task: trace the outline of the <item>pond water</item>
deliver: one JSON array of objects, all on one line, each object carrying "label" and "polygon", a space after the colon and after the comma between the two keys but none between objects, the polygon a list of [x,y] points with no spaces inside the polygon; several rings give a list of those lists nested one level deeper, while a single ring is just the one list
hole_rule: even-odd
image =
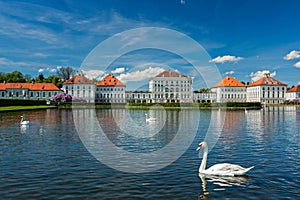
[{"label": "pond water", "polygon": [[[0,199],[186,199],[300,199],[300,107],[291,106],[289,107],[268,107],[263,110],[235,111],[211,110],[174,110],[166,111],[161,109],[139,110],[113,109],[88,109],[58,110],[54,109],[34,111],[0,113]],[[219,163],[227,162],[241,165],[245,167],[255,166],[246,176],[238,177],[225,177],[199,176],[198,171],[203,151],[196,152],[197,144],[205,139],[210,144],[207,166]],[[26,120],[30,120],[30,126],[19,126],[20,115],[24,115]],[[153,122],[146,122],[146,113],[157,119]]]}]

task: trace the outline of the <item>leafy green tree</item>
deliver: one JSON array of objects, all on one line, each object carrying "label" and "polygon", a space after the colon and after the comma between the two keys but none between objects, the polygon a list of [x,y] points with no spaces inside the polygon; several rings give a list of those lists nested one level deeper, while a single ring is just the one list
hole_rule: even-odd
[{"label": "leafy green tree", "polygon": [[5,76],[5,81],[8,82],[26,82],[25,78],[21,72],[17,71],[14,71],[10,73],[6,73]]},{"label": "leafy green tree", "polygon": [[5,81],[6,81],[5,78],[5,73],[1,72],[0,73],[0,81],[1,83]]},{"label": "leafy green tree", "polygon": [[38,75],[40,76],[34,78],[34,82],[39,83],[43,83],[44,78],[42,74]]},{"label": "leafy green tree", "polygon": [[91,81],[96,84],[100,81],[95,78],[94,77]]},{"label": "leafy green tree", "polygon": [[60,88],[62,87],[62,83],[63,83],[60,77],[53,75],[51,76],[50,76],[44,79],[44,82],[47,83],[53,83],[55,85]]},{"label": "leafy green tree", "polygon": [[198,91],[201,93],[205,93],[210,92],[210,89],[208,88],[202,88]]}]

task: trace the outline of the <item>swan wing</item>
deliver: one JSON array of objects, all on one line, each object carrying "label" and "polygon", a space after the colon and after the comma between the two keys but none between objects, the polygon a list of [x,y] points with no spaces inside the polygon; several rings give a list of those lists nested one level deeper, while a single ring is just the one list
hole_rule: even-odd
[{"label": "swan wing", "polygon": [[219,164],[217,164],[212,166],[206,170],[204,171],[208,174],[216,175],[227,176],[232,176],[243,175],[248,171],[254,167],[255,166],[253,166],[249,168],[245,168],[235,164],[223,163]]},{"label": "swan wing", "polygon": [[154,118],[150,117],[152,118],[147,118],[146,121],[156,121],[156,118]]}]

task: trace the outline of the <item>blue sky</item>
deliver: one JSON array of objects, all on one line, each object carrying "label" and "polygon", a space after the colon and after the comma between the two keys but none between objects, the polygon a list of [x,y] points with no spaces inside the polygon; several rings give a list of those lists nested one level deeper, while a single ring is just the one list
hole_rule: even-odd
[{"label": "blue sky", "polygon": [[[241,81],[250,82],[261,76],[267,70],[277,79],[291,86],[300,83],[300,28],[299,24],[300,14],[299,10],[300,1],[284,0],[194,0],[107,0],[84,1],[78,0],[44,1],[40,0],[24,1],[0,1],[0,72],[20,71],[24,74],[30,74],[34,77],[42,73],[46,76],[51,75],[56,75],[56,68],[70,66],[77,70],[81,70],[88,76],[100,77],[113,71],[123,82],[140,81],[146,83],[149,78],[164,69],[175,69],[187,75],[195,77],[194,89],[201,87],[211,87],[211,83],[205,84],[204,78],[193,74],[191,63],[183,57],[173,52],[144,49],[125,54],[116,59],[108,66],[103,66],[100,61],[98,67],[86,68],[84,61],[99,44],[115,35],[132,29],[148,27],[166,28],[183,34],[200,44],[209,56],[208,63],[219,70],[221,78],[230,75]],[[144,39],[141,33],[140,37],[134,36],[131,41]],[[188,49],[188,46],[179,46],[179,47]],[[174,45],[178,44],[174,40]]]}]

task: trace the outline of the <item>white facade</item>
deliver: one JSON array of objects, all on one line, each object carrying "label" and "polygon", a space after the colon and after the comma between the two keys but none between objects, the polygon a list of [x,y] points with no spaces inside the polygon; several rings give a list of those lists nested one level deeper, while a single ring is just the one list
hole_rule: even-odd
[{"label": "white facade", "polygon": [[286,92],[286,100],[291,100],[300,99],[300,92]]},{"label": "white facade", "polygon": [[247,98],[246,95],[247,95],[246,91],[246,87],[239,86],[241,87],[220,87],[212,88],[211,90],[216,93],[216,101],[217,103],[234,102],[246,102]]},{"label": "white facade", "polygon": [[126,102],[133,103],[152,103],[152,93],[148,91],[126,91]]},{"label": "white facade", "polygon": [[43,100],[48,100],[50,99],[54,96],[62,92],[62,91],[53,84],[51,83],[1,83],[0,88],[0,98],[22,99]]},{"label": "white facade", "polygon": [[210,92],[196,93],[194,91],[193,96],[194,103],[195,102],[206,102],[211,103],[216,102],[217,96],[218,95],[214,92]]},{"label": "white facade", "polygon": [[81,75],[80,75],[72,77],[70,80],[69,80],[63,83],[62,89],[66,94],[70,94],[72,97],[85,99],[88,103],[94,103],[95,101],[95,97],[96,85],[89,80],[85,77]]},{"label": "white facade", "polygon": [[247,86],[247,101],[250,102],[259,102],[263,104],[277,104],[284,103],[286,94],[287,85],[271,77],[270,78],[270,74],[265,74],[265,76],[259,80],[255,82],[251,83]]},{"label": "white facade", "polygon": [[72,97],[76,97],[85,99],[87,102],[92,103],[95,101],[95,85],[93,84],[64,84],[62,88],[63,90],[66,94],[70,94]]},{"label": "white facade", "polygon": [[110,103],[125,103],[125,90],[126,86],[116,78],[117,77],[112,74],[109,74],[97,84],[96,95],[96,100],[97,102]]},{"label": "white facade", "polygon": [[173,70],[168,70],[163,72],[157,76],[149,80],[149,90],[152,94],[153,102],[157,103],[162,102],[193,102],[192,87],[192,78],[189,77],[181,74]]},{"label": "white facade", "polygon": [[125,103],[125,87],[121,86],[97,86],[96,93],[96,100],[97,102],[112,103]]},{"label": "white facade", "polygon": [[293,101],[295,100],[300,101],[300,84],[296,86],[287,91],[285,96],[287,101]]},{"label": "white facade", "polygon": [[264,104],[276,104],[283,103],[285,99],[286,86],[281,86],[263,85],[261,85],[259,86],[248,87],[247,90],[247,101],[250,102],[260,102]]}]

